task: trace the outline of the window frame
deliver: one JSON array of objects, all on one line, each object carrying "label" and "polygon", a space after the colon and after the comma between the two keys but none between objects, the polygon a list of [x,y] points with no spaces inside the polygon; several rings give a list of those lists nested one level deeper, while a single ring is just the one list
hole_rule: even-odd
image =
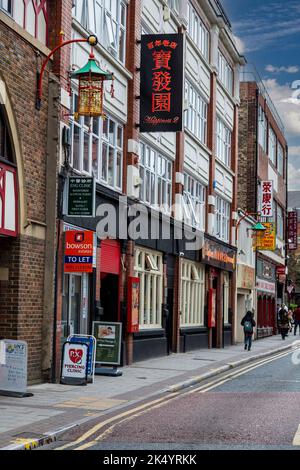
[{"label": "window frame", "polygon": [[216,236],[218,236],[220,240],[224,241],[225,243],[229,243],[230,239],[230,223],[231,207],[231,203],[217,195],[216,197],[215,214],[215,230]]},{"label": "window frame", "polygon": [[218,159],[222,162],[229,168],[231,168],[231,163],[232,141],[232,131],[219,116],[217,116],[216,135],[217,144],[216,147],[216,155]]},{"label": "window frame", "polygon": [[277,153],[277,168],[279,175],[281,175],[284,179],[285,169],[284,163],[285,159],[284,154],[284,149],[278,140]]},{"label": "window frame", "polygon": [[[142,202],[167,214],[171,214],[172,200],[173,174],[173,161],[144,141],[140,140],[140,151],[139,170],[142,181],[140,188],[139,197]],[[163,166],[165,169],[165,177],[163,174]]]},{"label": "window frame", "polygon": [[196,44],[198,50],[205,59],[209,62],[210,48],[210,32],[201,18],[188,0],[187,20],[188,18],[187,32],[192,41]]},{"label": "window frame", "polygon": [[[162,329],[162,315],[163,293],[163,276],[164,272],[163,267],[163,257],[162,253],[146,250],[139,247],[135,249],[134,258],[134,275],[140,279],[140,294],[139,317],[139,330],[144,330]],[[146,257],[150,255],[153,259],[156,269],[151,269],[150,267],[146,267]]]},{"label": "window frame", "polygon": [[[205,231],[206,223],[206,212],[205,208],[206,204],[206,187],[198,180],[188,173],[184,173],[184,182],[183,199],[185,219],[184,221],[193,227],[201,231]],[[199,222],[197,222],[197,215],[199,215]],[[197,210],[198,207],[200,211]]]},{"label": "window frame", "polygon": [[258,118],[258,124],[259,122],[258,131],[258,140],[260,145],[266,154],[267,150],[268,132],[268,124],[266,115],[262,107],[260,106],[259,105]]},{"label": "window frame", "polygon": [[[0,10],[4,11],[8,15],[13,17],[14,7],[14,0],[4,0],[0,0]],[[6,1],[9,6],[10,4],[10,9],[6,8],[3,6],[5,1]]]},{"label": "window frame", "polygon": [[269,130],[268,137],[269,141],[268,150],[268,155],[269,159],[276,168],[277,160],[277,139],[276,134],[271,126],[269,126]]},{"label": "window frame", "polygon": [[188,108],[185,113],[184,122],[185,128],[189,130],[203,145],[207,145],[208,131],[208,104],[203,96],[193,84],[186,78],[185,85],[185,98],[188,104]]},{"label": "window frame", "polygon": [[180,295],[180,328],[189,327],[203,327],[205,322],[204,314],[205,298],[205,269],[204,265],[186,260],[182,260],[181,265],[181,275],[180,280],[181,284]]},{"label": "window frame", "polygon": [[228,92],[232,95],[233,95],[234,80],[234,74],[233,70],[231,66],[219,48],[218,51],[218,77],[220,81]]},{"label": "window frame", "polygon": [[284,240],[284,210],[277,202],[276,204],[276,222],[277,232],[277,236],[280,240]]}]

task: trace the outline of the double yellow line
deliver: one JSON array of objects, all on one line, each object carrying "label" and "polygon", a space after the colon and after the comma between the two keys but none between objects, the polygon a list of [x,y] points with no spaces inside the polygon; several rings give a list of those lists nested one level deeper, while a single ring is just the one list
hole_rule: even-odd
[{"label": "double yellow line", "polygon": [[[288,350],[277,354],[269,358],[263,359],[251,365],[249,364],[235,372],[230,372],[221,378],[216,379],[211,381],[207,384],[182,392],[176,392],[136,407],[112,417],[100,423],[93,427],[77,439],[56,449],[57,450],[64,450],[73,447],[77,450],[85,450],[92,447],[113,432],[115,426],[135,418],[152,410],[157,409],[174,400],[196,393],[205,393],[226,383],[255,369],[292,353],[292,350]],[[105,426],[110,426],[94,439],[84,444],[85,441],[95,434],[102,430]]]}]

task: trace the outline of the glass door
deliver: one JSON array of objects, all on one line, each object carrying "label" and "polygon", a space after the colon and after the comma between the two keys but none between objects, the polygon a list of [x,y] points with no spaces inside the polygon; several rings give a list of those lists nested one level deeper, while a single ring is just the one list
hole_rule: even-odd
[{"label": "glass door", "polygon": [[64,281],[63,298],[62,309],[62,342],[66,341],[68,336],[74,334],[88,334],[88,310],[89,300],[88,296],[89,290],[89,279],[88,274],[85,273],[81,274],[64,274]]}]

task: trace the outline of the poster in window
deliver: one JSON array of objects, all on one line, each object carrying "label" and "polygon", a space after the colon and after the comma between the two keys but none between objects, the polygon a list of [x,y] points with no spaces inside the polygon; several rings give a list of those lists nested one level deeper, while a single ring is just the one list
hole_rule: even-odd
[{"label": "poster in window", "polygon": [[183,34],[152,34],[150,35],[142,35],[141,39],[140,104],[140,132],[173,132],[182,131],[183,127],[183,78],[184,74],[183,57],[184,43]]},{"label": "poster in window", "polygon": [[128,293],[128,325],[127,329],[128,333],[134,333],[139,331],[139,309],[140,287],[140,279],[135,277],[129,278]]}]

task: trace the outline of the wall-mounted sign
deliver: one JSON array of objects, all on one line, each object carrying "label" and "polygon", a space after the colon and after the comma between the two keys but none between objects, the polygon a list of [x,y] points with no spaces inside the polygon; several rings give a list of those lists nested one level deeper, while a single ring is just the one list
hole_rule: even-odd
[{"label": "wall-mounted sign", "polygon": [[23,341],[9,340],[3,340],[1,343],[1,349],[0,376],[0,394],[6,395],[27,396],[31,396],[32,394],[26,394],[27,386],[27,343]]},{"label": "wall-mounted sign", "polygon": [[216,325],[216,290],[214,289],[209,289],[208,296],[208,328],[214,328]]},{"label": "wall-mounted sign", "polygon": [[277,278],[280,283],[285,283],[287,275],[287,268],[284,266],[277,266],[276,270]]},{"label": "wall-mounted sign", "polygon": [[276,247],[276,224],[272,222],[267,222],[269,223],[263,223],[263,224],[266,229],[265,231],[257,232],[254,237],[253,240],[253,247],[255,250],[266,251],[275,251]]},{"label": "wall-mounted sign", "polygon": [[255,288],[255,269],[249,266],[248,266],[240,264],[237,267],[237,288],[243,289],[252,290]]},{"label": "wall-mounted sign", "polygon": [[297,211],[290,211],[292,212],[288,212],[288,219],[287,223],[288,227],[287,232],[288,230],[288,249],[291,250],[296,250],[298,246],[297,232],[298,218]]},{"label": "wall-mounted sign", "polygon": [[95,217],[95,182],[94,178],[90,177],[69,177],[67,186],[68,190],[67,192],[68,196],[67,215],[71,217]]},{"label": "wall-mounted sign", "polygon": [[205,263],[215,267],[229,271],[234,271],[236,264],[236,252],[228,247],[221,245],[216,242],[206,239],[203,246],[202,251],[202,259],[203,263]]},{"label": "wall-mounted sign", "polygon": [[69,230],[65,232],[65,246],[64,269],[64,273],[74,273],[93,272],[93,263],[94,241],[94,232],[90,231],[77,231]]},{"label": "wall-mounted sign", "polygon": [[261,184],[261,216],[264,217],[273,217],[273,181],[262,181]]},{"label": "wall-mounted sign", "polygon": [[72,342],[69,341],[63,344],[62,364],[61,371],[61,384],[68,384],[81,385],[87,383],[88,365],[88,351],[89,347],[86,343]]},{"label": "wall-mounted sign", "polygon": [[276,291],[276,287],[275,282],[273,283],[257,278],[257,284],[256,282],[257,290],[260,291],[270,294],[275,295]]},{"label": "wall-mounted sign", "polygon": [[140,132],[173,132],[182,131],[183,127],[183,75],[184,71],[183,60],[184,41],[183,34],[160,34],[154,35],[142,35],[141,40],[141,68],[140,72],[141,76],[140,85]]},{"label": "wall-mounted sign", "polygon": [[0,162],[0,234],[10,236],[17,236],[18,228],[18,201],[17,178],[17,172],[15,168],[11,167]]},{"label": "wall-mounted sign", "polygon": [[102,322],[93,322],[93,335],[96,339],[96,363],[110,365],[120,365],[121,350],[122,328],[122,323]]},{"label": "wall-mounted sign", "polygon": [[130,333],[139,332],[139,307],[140,285],[140,279],[138,278],[130,277],[128,283],[128,300],[127,305],[128,309],[127,328],[127,332]]}]

